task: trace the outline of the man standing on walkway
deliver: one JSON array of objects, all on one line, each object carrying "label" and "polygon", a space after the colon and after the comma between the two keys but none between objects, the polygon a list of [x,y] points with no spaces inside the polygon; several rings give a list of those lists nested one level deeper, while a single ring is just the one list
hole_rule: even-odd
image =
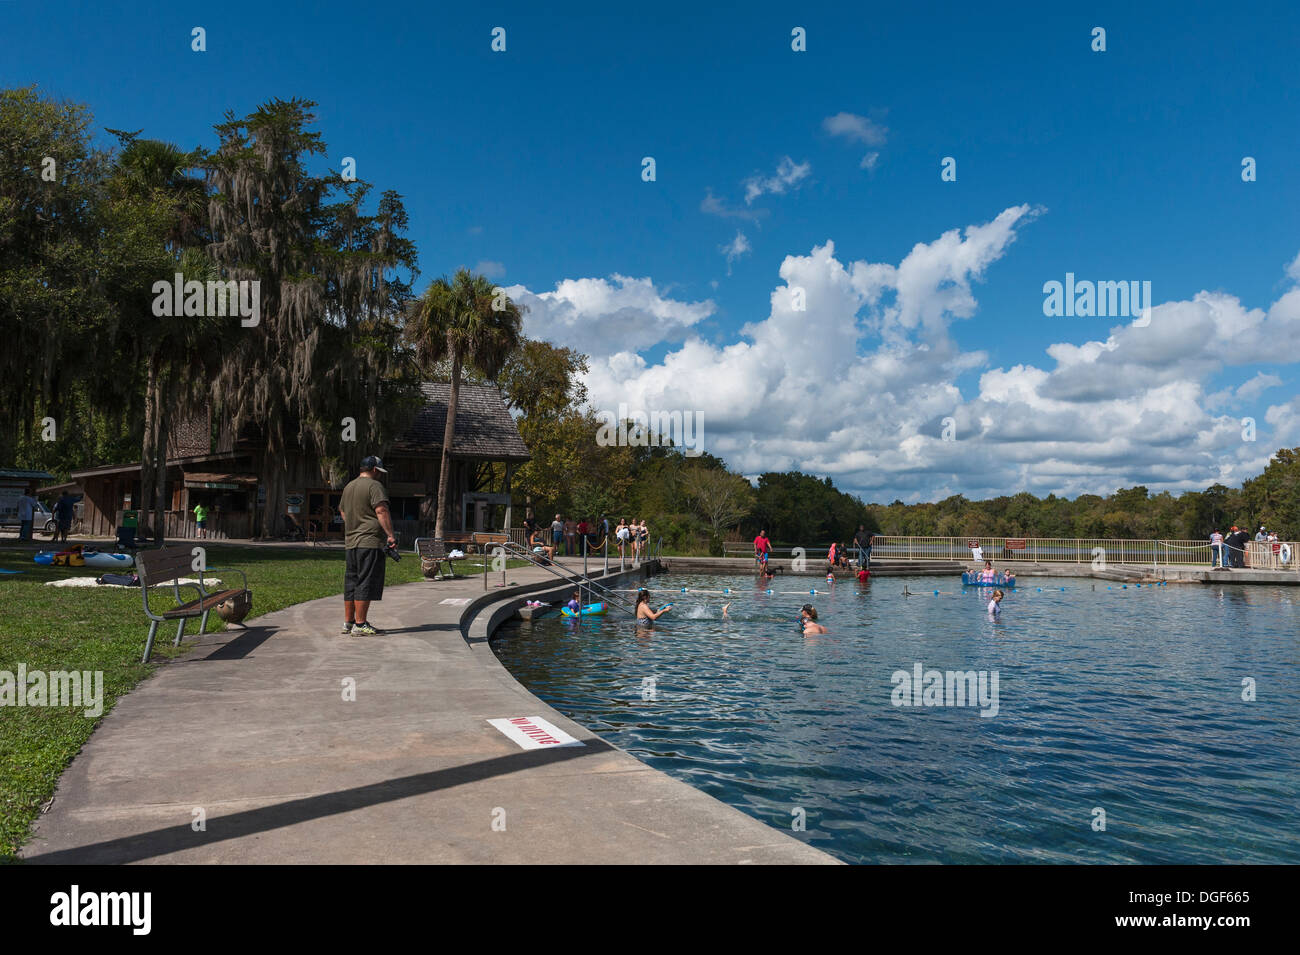
[{"label": "man standing on walkway", "polygon": [[390,515],[388,495],[376,475],[388,473],[377,456],[369,456],[362,461],[360,475],[344,487],[338,509],[343,518],[346,547],[345,586],[345,621],[342,634],[374,635],[381,632],[368,622],[369,603],[382,599],[385,574],[386,547],[395,547],[396,541]]}]

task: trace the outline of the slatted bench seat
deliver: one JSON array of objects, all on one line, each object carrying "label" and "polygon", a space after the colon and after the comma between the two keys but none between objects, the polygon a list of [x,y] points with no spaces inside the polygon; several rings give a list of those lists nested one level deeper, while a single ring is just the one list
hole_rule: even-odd
[{"label": "slatted bench seat", "polygon": [[[201,617],[199,633],[204,632],[210,612],[227,599],[247,592],[247,578],[242,570],[228,568],[220,569],[224,573],[237,573],[243,578],[244,588],[209,591],[205,583],[205,574],[220,568],[211,568],[195,571],[193,547],[186,545],[140,551],[136,557],[136,567],[140,582],[144,612],[151,622],[142,662],[149,661],[159,624],[164,621],[179,620],[174,645],[179,645],[183,636],[186,619]],[[168,583],[172,585],[175,606],[160,613],[151,608],[149,601],[150,588]],[[183,600],[180,590],[181,586],[194,588],[198,595],[194,600]],[[180,583],[181,579],[196,574],[199,582]]]},{"label": "slatted bench seat", "polygon": [[429,579],[434,579],[439,576],[441,565],[446,564],[448,572],[441,576],[453,578],[457,576],[452,560],[449,556],[445,542],[431,538],[416,538],[415,543],[415,550],[421,562],[422,575]]},{"label": "slatted bench seat", "polygon": [[510,539],[508,534],[502,533],[474,532],[471,536],[471,542],[477,549],[480,554],[487,554],[493,546],[507,544]]}]

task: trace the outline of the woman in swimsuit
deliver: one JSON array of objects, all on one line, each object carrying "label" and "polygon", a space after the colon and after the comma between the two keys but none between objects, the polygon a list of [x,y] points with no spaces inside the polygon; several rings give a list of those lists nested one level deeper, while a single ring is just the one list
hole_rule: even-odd
[{"label": "woman in swimsuit", "polygon": [[649,591],[641,588],[638,592],[636,603],[636,617],[638,622],[645,620],[653,622],[666,613],[672,608],[671,604],[666,605],[657,611],[652,610],[649,605]]}]

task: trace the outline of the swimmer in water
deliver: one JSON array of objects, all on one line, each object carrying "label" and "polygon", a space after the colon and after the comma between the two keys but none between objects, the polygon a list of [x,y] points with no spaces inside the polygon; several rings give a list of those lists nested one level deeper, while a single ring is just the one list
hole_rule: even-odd
[{"label": "swimmer in water", "polygon": [[817,619],[817,613],[814,607],[810,604],[806,604],[801,608],[800,617],[804,635],[815,634],[824,634],[828,632],[827,628],[819,623]]},{"label": "swimmer in water", "polygon": [[722,618],[728,618],[728,609],[731,603],[729,602],[722,605]]},{"label": "swimmer in water", "polygon": [[580,595],[578,591],[575,590],[570,601],[565,605],[570,611],[576,615],[580,613],[581,607],[579,600]]},{"label": "swimmer in water", "polygon": [[649,591],[641,588],[638,592],[636,603],[636,617],[638,621],[644,620],[655,621],[671,609],[671,604],[666,605],[657,611],[652,610],[649,605]]},{"label": "swimmer in water", "polygon": [[1004,596],[1003,591],[999,589],[994,591],[992,597],[987,606],[988,615],[996,620],[1000,615],[1000,603]]}]

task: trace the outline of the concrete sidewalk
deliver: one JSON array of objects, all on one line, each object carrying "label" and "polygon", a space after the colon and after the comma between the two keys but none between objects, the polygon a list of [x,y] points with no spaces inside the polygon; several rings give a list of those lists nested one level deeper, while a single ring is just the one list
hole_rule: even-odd
[{"label": "concrete sidewalk", "polygon": [[[341,598],[308,602],[253,620],[248,631],[207,634],[187,656],[166,665],[117,704],[61,778],[53,804],[20,854],[29,863],[829,863],[835,859],[637,761],[538,701],[499,664],[485,640],[491,620],[508,617],[524,592],[560,580],[532,567],[506,572],[512,587],[484,592],[482,577],[410,584],[390,589],[370,617],[388,633],[375,637],[341,637]],[[586,745],[525,751],[486,721],[495,717],[541,716]],[[344,683],[355,680],[355,702],[344,701]],[[629,588],[641,570],[609,582]],[[205,820],[203,832],[194,829],[200,810]]]}]

